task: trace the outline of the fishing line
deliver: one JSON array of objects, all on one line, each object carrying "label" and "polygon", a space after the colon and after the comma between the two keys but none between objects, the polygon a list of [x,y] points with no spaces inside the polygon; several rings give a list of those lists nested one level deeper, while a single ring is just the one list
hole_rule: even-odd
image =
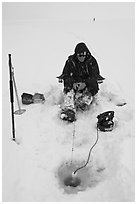
[{"label": "fishing line", "polygon": [[75,132],[76,132],[75,129],[75,120],[73,123],[73,127],[72,140],[72,147],[71,160],[71,165],[73,161],[73,156],[74,148],[74,144]]},{"label": "fishing line", "polygon": [[[76,122],[76,110],[75,112],[75,120],[73,122],[73,126],[72,139],[72,147],[71,160],[71,165],[73,161],[74,147],[74,142],[76,130],[75,124]],[[75,95],[74,93],[74,103],[74,105],[76,101],[75,100],[76,100]]]},{"label": "fishing line", "polygon": [[86,167],[86,166],[89,162],[90,157],[91,153],[91,152],[97,143],[98,141],[99,136],[98,135],[98,125],[97,128],[97,132],[96,137],[97,135],[96,140],[95,142],[90,149],[86,163],[82,166],[76,169],[72,174],[72,175],[76,174],[77,171],[85,167]]}]

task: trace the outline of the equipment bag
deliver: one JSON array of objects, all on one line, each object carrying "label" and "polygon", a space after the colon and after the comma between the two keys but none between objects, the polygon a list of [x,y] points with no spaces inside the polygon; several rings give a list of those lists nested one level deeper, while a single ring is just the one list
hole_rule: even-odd
[{"label": "equipment bag", "polygon": [[32,94],[24,93],[21,95],[22,99],[22,103],[26,105],[28,105],[32,103],[33,103],[33,95]]},{"label": "equipment bag", "polygon": [[97,126],[98,129],[100,129],[100,131],[105,131],[103,132],[108,131],[112,131],[114,124],[113,120],[114,116],[114,111],[106,111],[108,112],[101,113],[101,114],[97,116],[98,121]]},{"label": "equipment bag", "polygon": [[33,97],[33,102],[36,103],[44,103],[45,99],[43,94],[37,93],[35,93]]}]

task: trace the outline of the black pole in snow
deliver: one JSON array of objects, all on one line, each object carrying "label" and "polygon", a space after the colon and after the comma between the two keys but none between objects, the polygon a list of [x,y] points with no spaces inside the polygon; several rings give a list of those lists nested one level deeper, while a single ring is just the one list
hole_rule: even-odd
[{"label": "black pole in snow", "polygon": [[14,142],[15,140],[15,130],[14,115],[14,98],[13,87],[13,83],[12,70],[11,55],[12,54],[7,55],[9,56],[9,72],[10,78],[9,82],[10,88],[10,95],[11,109],[12,124],[12,130],[13,138],[12,138]]}]

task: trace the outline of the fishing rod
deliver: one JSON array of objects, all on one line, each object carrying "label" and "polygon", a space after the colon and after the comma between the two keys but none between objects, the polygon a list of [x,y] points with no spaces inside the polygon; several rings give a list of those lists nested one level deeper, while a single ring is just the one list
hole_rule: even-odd
[{"label": "fishing rod", "polygon": [[16,140],[15,135],[15,129],[14,114],[14,99],[13,84],[13,76],[12,78],[13,74],[13,71],[11,59],[11,54],[8,54],[9,58],[9,73],[10,81],[9,79],[10,92],[10,96],[11,110],[11,114],[12,128],[12,140],[15,141]]}]

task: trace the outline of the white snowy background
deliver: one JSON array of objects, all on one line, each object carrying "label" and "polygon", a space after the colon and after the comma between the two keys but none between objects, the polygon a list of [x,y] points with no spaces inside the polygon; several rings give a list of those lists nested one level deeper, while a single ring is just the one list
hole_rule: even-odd
[{"label": "white snowy background", "polygon": [[[134,201],[134,106],[134,51],[134,3],[94,3],[90,2],[86,3],[50,3],[47,2],[43,3],[3,3],[3,31],[2,70],[2,108],[3,112],[2,117],[3,124],[2,149],[2,155],[3,201],[9,201],[13,202],[17,201],[46,202],[93,202]],[[75,194],[68,194],[64,193],[64,189],[60,187],[56,173],[61,164],[70,160],[71,154],[73,124],[67,124],[60,120],[58,114],[60,109],[59,104],[62,93],[63,85],[58,83],[56,77],[61,74],[63,67],[68,56],[73,54],[75,46],[80,42],[85,42],[93,55],[97,59],[101,73],[106,79],[104,83],[100,86],[100,91],[98,95],[98,105],[94,105],[89,111],[78,115],[78,119],[76,123],[76,132],[74,152],[74,160],[86,161],[89,149],[95,140],[96,134],[95,126],[97,121],[96,117],[99,113],[109,110],[115,110],[115,120],[116,126],[112,132],[105,133],[99,132],[99,141],[92,154],[91,159],[93,166],[93,170],[99,168],[105,168],[104,175],[98,177],[97,185]],[[17,143],[12,141],[9,90],[9,79],[8,54],[12,55],[12,62],[14,69],[18,92],[20,99],[23,92],[34,94],[35,92],[44,93],[46,100],[44,104],[34,104],[26,106],[21,104],[21,107],[26,109],[25,113],[21,115],[15,115],[16,133]],[[115,105],[119,100],[124,100],[128,103],[124,107],[119,107]],[[15,101],[15,109],[18,109],[16,99]],[[111,103],[108,99],[109,97],[113,99]]]}]

